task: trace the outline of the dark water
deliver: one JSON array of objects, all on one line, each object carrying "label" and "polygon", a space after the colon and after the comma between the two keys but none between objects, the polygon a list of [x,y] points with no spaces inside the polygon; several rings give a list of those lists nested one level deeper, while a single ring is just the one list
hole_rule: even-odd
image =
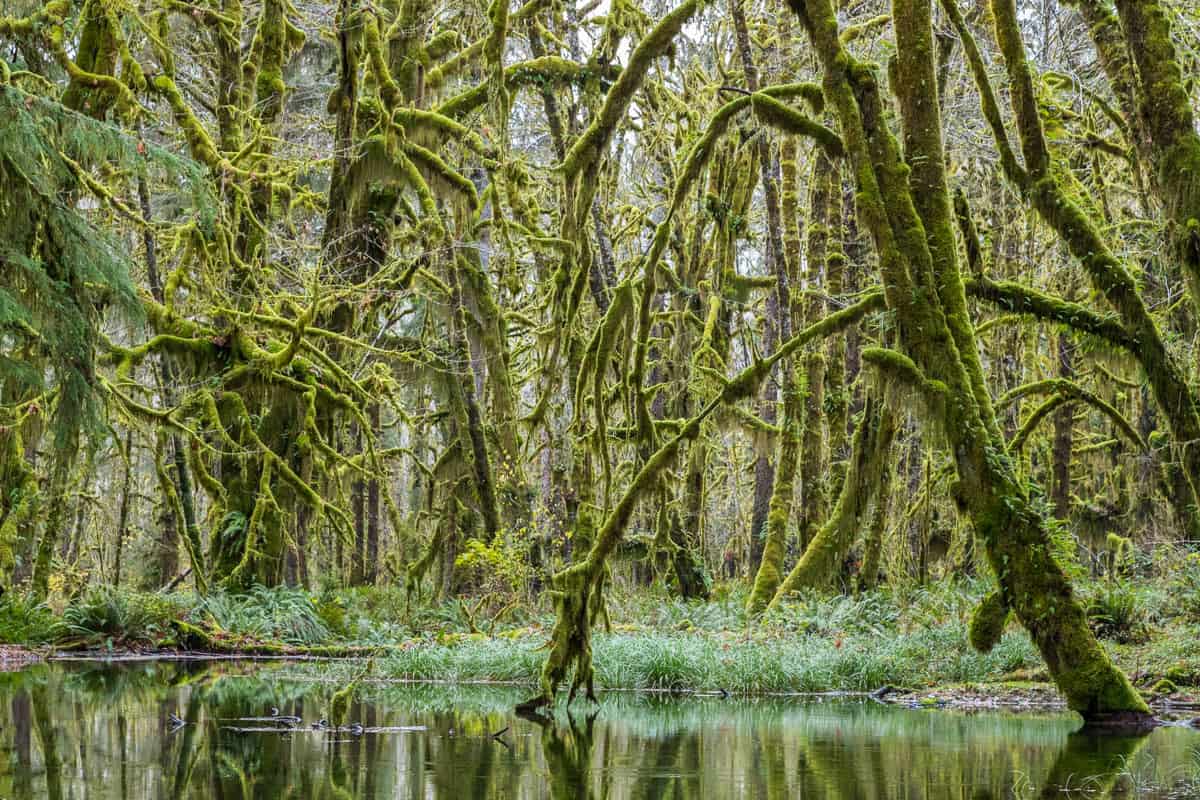
[{"label": "dark water", "polygon": [[[973,714],[886,707],[867,701],[672,699],[609,693],[598,709],[585,705],[541,723],[514,717],[509,711],[522,694],[506,689],[368,683],[349,713],[369,731],[358,736],[314,731],[306,724],[325,715],[337,683],[285,677],[296,670],[242,663],[157,663],[106,665],[91,663],[41,665],[0,677],[0,799],[43,798],[506,798],[676,798],[680,800],[735,798],[821,798],[1200,797],[1200,731],[1168,727],[1141,738],[1095,737],[1075,732],[1079,724],[1068,715],[1016,716],[993,712]],[[227,720],[266,714],[272,705],[304,719],[306,728],[292,732],[239,732],[227,726],[273,727]],[[174,712],[191,723],[171,733],[168,718]],[[402,726],[424,726],[423,730],[382,730]]]}]

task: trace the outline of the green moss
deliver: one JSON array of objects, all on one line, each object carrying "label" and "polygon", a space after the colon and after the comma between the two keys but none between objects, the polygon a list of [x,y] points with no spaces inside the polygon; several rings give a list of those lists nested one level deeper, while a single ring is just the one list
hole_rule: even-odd
[{"label": "green moss", "polygon": [[[857,184],[859,217],[875,241],[889,308],[896,314],[903,358],[879,350],[872,357],[885,372],[919,389],[931,418],[940,419],[954,451],[962,489],[959,494],[1005,592],[1072,707],[1094,719],[1121,712],[1143,715],[1147,709],[1122,673],[1115,669],[1098,645],[1060,567],[1051,559],[1044,522],[1032,507],[996,441],[994,416],[974,368],[975,338],[961,306],[955,252],[943,234],[951,229],[940,154],[940,125],[910,124],[926,118],[930,83],[918,77],[932,75],[932,52],[920,45],[929,39],[929,8],[908,2],[893,5],[898,41],[917,45],[902,49],[906,62],[898,65],[896,90],[906,131],[904,158],[886,124],[887,116],[872,70],[847,54],[839,41],[836,15],[830,0],[792,0],[791,5],[807,30],[824,69],[826,96],[836,111]],[[1001,47],[1013,84],[1032,84],[1012,1],[995,0],[992,5]],[[1028,170],[1045,175],[1048,164],[1032,92],[1013,91]],[[932,196],[914,199],[913,193],[923,186]]]},{"label": "green moss", "polygon": [[1005,602],[1001,591],[994,591],[986,596],[979,604],[971,615],[968,631],[968,638],[973,648],[979,653],[989,653],[999,642],[1012,612]]},{"label": "green moss", "polygon": [[783,422],[773,488],[770,500],[762,554],[751,592],[747,600],[747,612],[753,616],[761,614],[775,594],[783,578],[783,568],[787,545],[787,531],[792,509],[799,442],[797,417],[799,410],[794,377],[789,375],[785,378],[791,385],[786,388]]},{"label": "green moss", "polygon": [[855,430],[846,477],[834,509],[808,545],[800,559],[778,589],[767,610],[777,606],[790,594],[804,588],[827,588],[838,578],[840,565],[866,517],[872,499],[880,484],[879,476],[887,463],[895,428],[894,418],[877,397],[868,396],[862,419]]},{"label": "green moss", "polygon": [[761,121],[787,133],[813,139],[831,159],[840,159],[845,153],[840,137],[833,131],[765,93],[757,92],[751,95],[751,104],[755,114]]},{"label": "green moss", "polygon": [[[701,0],[687,0],[662,18],[658,25],[641,40],[630,55],[628,64],[607,94],[603,105],[595,118],[571,148],[560,167],[569,180],[590,168],[600,156],[615,130],[617,123],[623,118],[634,95],[646,79],[652,62],[667,51],[677,34],[700,8]],[[584,206],[590,208],[590,201]]]}]

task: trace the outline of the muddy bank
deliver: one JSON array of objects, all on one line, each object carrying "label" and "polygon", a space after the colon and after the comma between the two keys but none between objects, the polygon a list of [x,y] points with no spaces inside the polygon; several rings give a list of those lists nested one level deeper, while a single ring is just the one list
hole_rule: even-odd
[{"label": "muddy bank", "polygon": [[44,656],[36,651],[13,645],[0,645],[0,672],[8,672],[17,671],[29,665],[43,660]]},{"label": "muddy bank", "polygon": [[[1030,683],[973,684],[925,688],[920,690],[896,687],[884,687],[868,694],[872,699],[885,704],[914,708],[947,709],[963,711],[978,711],[1041,712],[1066,710],[1066,702],[1054,686],[1048,683],[1034,682]],[[1200,689],[1176,686],[1167,681],[1160,681],[1155,686],[1141,689],[1142,693],[1162,724],[1190,725],[1200,729]]]}]

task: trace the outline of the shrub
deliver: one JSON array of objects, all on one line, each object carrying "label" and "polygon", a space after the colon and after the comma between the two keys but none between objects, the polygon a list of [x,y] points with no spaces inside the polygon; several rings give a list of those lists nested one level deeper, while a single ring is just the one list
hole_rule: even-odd
[{"label": "shrub", "polygon": [[1183,564],[1174,574],[1174,578],[1171,582],[1171,594],[1177,606],[1179,613],[1191,622],[1200,622],[1200,554],[1193,553],[1188,555]]},{"label": "shrub", "polygon": [[44,603],[40,603],[27,596],[8,593],[0,601],[0,643],[11,644],[39,644],[53,641],[62,635],[63,627],[54,614]]},{"label": "shrub", "polygon": [[522,595],[528,586],[531,575],[529,556],[531,537],[524,527],[512,533],[498,532],[489,543],[475,538],[468,539],[462,552],[456,557],[455,566],[471,576],[482,594],[496,597],[501,606]]},{"label": "shrub", "polygon": [[1149,633],[1145,607],[1132,585],[1122,580],[1099,582],[1088,600],[1086,610],[1091,626],[1098,637],[1122,643],[1133,643],[1145,641]]},{"label": "shrub", "polygon": [[277,641],[297,645],[313,645],[327,642],[331,637],[331,632],[312,597],[304,591],[285,587],[271,588],[256,586],[244,594],[217,593],[205,598],[192,614],[202,619],[206,616],[219,628],[232,635],[260,641]]},{"label": "shrub", "polygon": [[66,636],[85,643],[127,647],[157,644],[170,633],[170,622],[180,611],[176,602],[159,595],[135,593],[104,587],[96,587],[89,590],[65,609],[62,620]]}]

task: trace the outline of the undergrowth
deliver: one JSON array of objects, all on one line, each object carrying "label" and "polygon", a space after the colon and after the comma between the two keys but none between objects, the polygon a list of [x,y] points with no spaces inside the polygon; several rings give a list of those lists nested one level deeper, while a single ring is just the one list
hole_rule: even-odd
[{"label": "undergrowth", "polygon": [[[885,588],[851,597],[801,592],[779,605],[755,622],[745,614],[746,589],[736,584],[717,584],[709,602],[679,600],[654,589],[613,589],[607,605],[610,627],[600,626],[593,640],[597,685],[606,688],[720,691],[747,693],[874,689],[887,684],[915,688],[944,683],[982,683],[1045,673],[1038,654],[1018,624],[1012,621],[998,646],[985,656],[970,649],[966,634],[969,616],[990,587],[979,579],[900,589]],[[206,647],[235,652],[263,644],[278,649],[379,647],[381,672],[399,678],[453,682],[488,681],[536,683],[554,619],[549,609],[534,603],[498,614],[486,601],[466,600],[410,606],[400,588],[321,589],[255,587],[244,593],[169,594],[93,589],[74,598],[61,614],[12,594],[0,599],[0,642],[109,649],[171,649],[193,644],[197,628],[207,638]],[[1200,636],[1200,618],[1189,604],[1193,583],[1200,588],[1200,561],[1192,559],[1167,579],[1136,584],[1123,579],[1100,579],[1079,587],[1093,625],[1120,665],[1140,684],[1165,676],[1181,685],[1200,685],[1200,656],[1193,644]]]},{"label": "undergrowth", "polygon": [[62,634],[63,624],[50,608],[25,596],[9,593],[0,599],[0,642],[8,644],[44,644],[55,640]]},{"label": "undergrowth", "polygon": [[209,624],[214,630],[228,636],[255,641],[276,642],[304,646],[320,645],[328,642],[334,637],[326,618],[337,623],[337,618],[327,608],[324,616],[314,598],[303,590],[254,586],[245,594],[216,593],[202,599],[188,615],[192,621]]}]

